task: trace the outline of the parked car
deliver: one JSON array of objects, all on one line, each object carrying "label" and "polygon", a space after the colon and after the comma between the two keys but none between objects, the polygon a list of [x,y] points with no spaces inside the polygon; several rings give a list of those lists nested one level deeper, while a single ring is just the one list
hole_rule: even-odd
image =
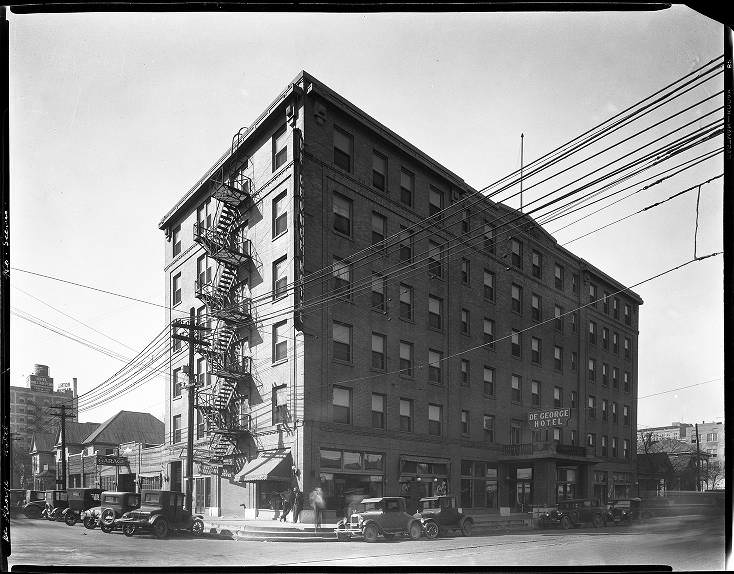
[{"label": "parked car", "polygon": [[354,537],[361,537],[368,542],[375,542],[380,535],[387,538],[391,538],[399,534],[416,540],[422,536],[422,528],[420,520],[412,516],[405,511],[405,499],[401,497],[364,498],[359,505],[359,510],[338,522],[335,533],[339,541],[347,541]]},{"label": "parked car", "polygon": [[204,528],[203,515],[197,514],[192,514],[190,510],[184,508],[185,494],[180,492],[157,490],[143,490],[140,495],[141,503],[139,508],[124,513],[121,518],[114,520],[113,527],[120,527],[126,536],[132,536],[139,531],[150,531],[158,538],[164,538],[173,530],[183,530],[190,531],[195,537],[203,534]]},{"label": "parked car", "polygon": [[25,493],[25,500],[21,511],[27,518],[38,518],[45,517],[46,505],[45,491],[27,490]]},{"label": "parked car", "polygon": [[605,524],[607,513],[607,509],[600,506],[598,500],[594,499],[568,499],[558,503],[557,508],[540,516],[539,524],[541,528],[552,526],[560,526],[563,530],[568,529],[572,526],[579,527],[589,523],[597,529]]},{"label": "parked car", "polygon": [[613,525],[629,523],[634,520],[638,520],[642,517],[641,510],[642,512],[641,504],[642,500],[639,498],[632,498],[630,499],[624,499],[612,500],[608,502],[607,523]]},{"label": "parked car", "polygon": [[50,522],[55,520],[59,521],[63,520],[62,511],[68,507],[67,490],[49,490],[45,492],[45,516]]},{"label": "parked car", "polygon": [[86,510],[82,514],[82,519],[85,527],[92,529],[99,525],[101,530],[106,533],[112,532],[114,528],[114,522],[116,518],[120,518],[126,512],[139,508],[140,504],[140,494],[133,492],[105,491],[101,493],[100,505]]},{"label": "parked car", "polygon": [[81,514],[86,510],[100,504],[100,496],[103,490],[99,488],[71,488],[67,490],[67,497],[68,507],[62,511],[62,515],[66,524],[73,527],[81,518]]},{"label": "parked car", "polygon": [[444,495],[422,498],[418,501],[418,510],[415,517],[421,520],[423,531],[427,538],[434,539],[448,531],[460,531],[465,536],[471,536],[473,530],[474,522],[472,518],[465,515],[461,508],[457,508],[456,496]]}]

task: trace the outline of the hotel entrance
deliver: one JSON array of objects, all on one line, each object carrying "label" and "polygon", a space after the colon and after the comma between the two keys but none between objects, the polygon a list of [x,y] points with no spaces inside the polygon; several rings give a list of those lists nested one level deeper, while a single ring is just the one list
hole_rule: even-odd
[{"label": "hotel entrance", "polygon": [[516,476],[514,481],[515,485],[515,498],[513,510],[517,512],[527,512],[532,509],[533,501],[533,467],[520,467],[516,469]]}]

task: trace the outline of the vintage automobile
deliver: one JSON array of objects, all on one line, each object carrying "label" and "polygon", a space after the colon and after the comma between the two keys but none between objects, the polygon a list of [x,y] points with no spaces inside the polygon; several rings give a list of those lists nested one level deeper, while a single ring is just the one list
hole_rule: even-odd
[{"label": "vintage automobile", "polygon": [[434,539],[448,531],[461,531],[464,536],[471,536],[473,530],[474,522],[472,518],[465,515],[460,507],[458,509],[455,496],[445,495],[422,498],[419,500],[416,518],[420,519],[424,534],[430,539]]},{"label": "vintage automobile", "polygon": [[45,517],[50,521],[59,521],[63,520],[62,511],[68,507],[67,490],[49,490],[45,492]]},{"label": "vintage automobile", "polygon": [[67,497],[68,507],[62,511],[62,515],[66,524],[73,527],[81,518],[81,514],[86,510],[100,504],[100,496],[103,490],[99,488],[69,488],[67,491]]},{"label": "vintage automobile", "polygon": [[607,513],[606,509],[600,506],[598,500],[592,499],[568,499],[562,501],[557,504],[557,508],[540,516],[539,525],[542,529],[551,526],[560,526],[563,530],[568,529],[572,526],[579,527],[590,523],[593,527],[598,528],[605,525]]},{"label": "vintage automobile", "polygon": [[630,499],[624,499],[612,500],[608,502],[607,523],[613,525],[630,523],[631,521],[640,519],[642,510],[641,505],[642,500],[639,498],[632,498]]},{"label": "vintage automobile", "polygon": [[92,529],[99,525],[102,531],[106,533],[112,532],[114,528],[114,521],[128,511],[139,508],[140,504],[140,494],[133,492],[104,491],[101,494],[100,506],[95,507],[85,510],[82,514],[82,520],[85,528]]},{"label": "vintage automobile", "polygon": [[185,494],[180,492],[157,490],[142,490],[140,494],[140,507],[136,509],[125,512],[122,517],[113,521],[112,526],[121,528],[125,536],[132,536],[138,531],[150,531],[158,538],[165,538],[170,531],[181,530],[189,531],[195,536],[202,536],[204,529],[203,515],[197,514],[192,514],[190,510],[184,508]]},{"label": "vintage automobile", "polygon": [[21,512],[28,518],[40,518],[45,517],[46,504],[45,491],[27,490],[25,493],[25,498],[24,503],[21,508]]},{"label": "vintage automobile", "polygon": [[414,540],[420,538],[422,534],[422,528],[420,520],[412,516],[405,511],[405,499],[401,497],[383,497],[379,498],[367,498],[362,500],[357,511],[338,522],[335,531],[338,541],[347,541],[354,537],[361,537],[368,542],[374,542],[381,535],[387,538],[391,538],[398,534],[409,537]]}]

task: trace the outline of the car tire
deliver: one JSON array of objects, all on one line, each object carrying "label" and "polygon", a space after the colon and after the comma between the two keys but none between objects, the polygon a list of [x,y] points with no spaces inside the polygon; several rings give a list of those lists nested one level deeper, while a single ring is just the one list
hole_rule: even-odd
[{"label": "car tire", "polygon": [[77,520],[76,513],[69,511],[63,515],[63,519],[65,523],[69,526],[73,526],[76,524]]},{"label": "car tire", "polygon": [[169,526],[166,520],[162,518],[157,519],[152,526],[152,530],[155,537],[159,539],[163,539],[168,535],[169,531]]},{"label": "car tire", "polygon": [[376,541],[379,535],[379,531],[376,525],[372,524],[368,524],[368,525],[364,527],[363,533],[365,541],[370,543]]},{"label": "car tire", "polygon": [[461,531],[464,536],[467,537],[471,536],[473,531],[473,521],[470,519],[465,519],[461,525]]},{"label": "car tire", "polygon": [[131,524],[124,524],[122,530],[123,530],[123,534],[128,537],[132,537],[135,533],[136,529],[135,525]]},{"label": "car tire", "polygon": [[439,537],[440,531],[438,524],[434,521],[427,521],[424,525],[424,531],[427,538],[431,540],[435,539]]},{"label": "car tire", "polygon": [[597,514],[595,514],[592,519],[592,526],[597,529],[601,527],[603,521],[601,516]]},{"label": "car tire", "polygon": [[108,524],[104,522],[100,522],[100,529],[105,533],[110,533],[112,532],[114,528],[112,524]]},{"label": "car tire", "polygon": [[197,537],[201,537],[204,532],[204,524],[203,520],[199,519],[195,519],[192,524],[191,529],[193,536]]},{"label": "car tire", "polygon": [[572,526],[570,518],[567,516],[563,516],[560,521],[560,525],[563,530],[568,530]]},{"label": "car tire", "polygon": [[413,540],[419,540],[422,535],[422,531],[423,531],[422,527],[420,523],[414,520],[409,526],[408,531],[409,537]]},{"label": "car tire", "polygon": [[110,508],[105,508],[100,515],[100,524],[106,524],[110,525],[114,522],[115,516],[114,511]]},{"label": "car tire", "polygon": [[84,518],[83,523],[84,527],[91,530],[96,528],[96,521],[94,517],[88,516]]}]

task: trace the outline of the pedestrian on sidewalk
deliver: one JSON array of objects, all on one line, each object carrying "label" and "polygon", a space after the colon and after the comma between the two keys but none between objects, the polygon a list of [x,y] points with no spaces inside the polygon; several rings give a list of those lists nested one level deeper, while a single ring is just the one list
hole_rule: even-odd
[{"label": "pedestrian on sidewalk", "polygon": [[273,511],[273,515],[272,520],[276,520],[278,516],[278,512],[280,508],[281,502],[281,498],[279,494],[274,490],[270,495],[268,500],[271,508]]},{"label": "pedestrian on sidewalk", "polygon": [[280,519],[281,522],[286,522],[287,516],[290,512],[293,506],[293,499],[294,495],[292,490],[288,490],[281,493],[283,510],[282,511]]},{"label": "pedestrian on sidewalk", "polygon": [[294,523],[298,522],[299,516],[301,512],[303,505],[303,494],[297,487],[293,487],[294,498],[293,503],[293,521]]},{"label": "pedestrian on sidewalk", "polygon": [[313,508],[314,514],[314,529],[321,527],[322,511],[324,507],[324,503],[323,492],[320,487],[316,487],[309,495],[309,499]]}]

